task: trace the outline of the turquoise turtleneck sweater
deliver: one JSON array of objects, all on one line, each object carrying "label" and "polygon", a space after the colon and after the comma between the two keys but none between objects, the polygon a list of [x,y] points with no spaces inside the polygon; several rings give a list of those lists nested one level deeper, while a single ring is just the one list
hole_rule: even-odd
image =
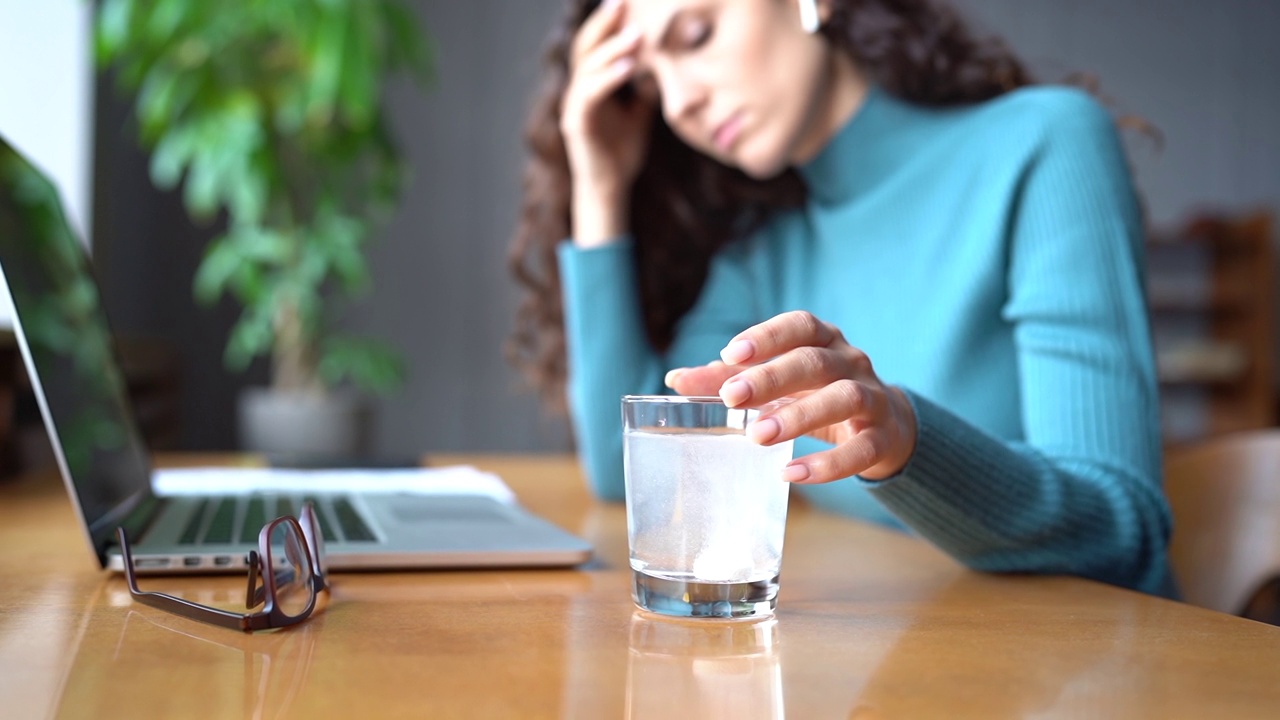
[{"label": "turquoise turtleneck sweater", "polygon": [[[596,493],[607,499],[623,498],[620,395],[662,393],[665,370],[711,362],[735,333],[780,313],[801,308],[839,327],[851,344],[867,353],[881,379],[905,389],[918,418],[918,438],[913,456],[900,474],[880,482],[853,478],[798,489],[819,507],[883,523],[905,525],[970,567],[987,571],[1073,574],[1154,593],[1175,594],[1165,557],[1171,518],[1162,491],[1156,380],[1142,288],[1142,226],[1124,155],[1109,115],[1084,93],[1064,88],[1035,87],[955,110],[912,106],[877,89],[815,159],[800,169],[811,193],[803,209],[775,217],[765,229],[720,253],[698,301],[680,323],[670,351],[659,355],[646,343],[638,304],[631,239],[585,251],[565,242],[559,252],[567,329],[570,407],[584,468]],[[795,443],[798,456],[826,447],[805,437]]]}]

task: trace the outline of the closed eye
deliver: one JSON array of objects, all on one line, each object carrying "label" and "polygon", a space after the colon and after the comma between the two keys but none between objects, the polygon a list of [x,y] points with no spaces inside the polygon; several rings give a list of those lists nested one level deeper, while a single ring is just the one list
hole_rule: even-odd
[{"label": "closed eye", "polygon": [[707,43],[711,39],[713,32],[713,28],[710,22],[698,20],[688,22],[683,33],[683,45],[685,50],[693,50],[699,48]]}]

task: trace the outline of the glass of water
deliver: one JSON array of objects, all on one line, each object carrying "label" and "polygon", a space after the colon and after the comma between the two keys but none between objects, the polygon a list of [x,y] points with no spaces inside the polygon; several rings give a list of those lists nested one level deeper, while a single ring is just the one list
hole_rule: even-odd
[{"label": "glass of water", "polygon": [[782,470],[792,457],[792,441],[761,447],[745,436],[745,427],[773,406],[756,409],[728,408],[718,397],[626,396],[621,400],[624,424],[624,464],[630,562],[633,572],[633,598],[639,607],[657,613],[688,617],[739,618],[771,616],[776,605],[790,484],[782,480]]}]

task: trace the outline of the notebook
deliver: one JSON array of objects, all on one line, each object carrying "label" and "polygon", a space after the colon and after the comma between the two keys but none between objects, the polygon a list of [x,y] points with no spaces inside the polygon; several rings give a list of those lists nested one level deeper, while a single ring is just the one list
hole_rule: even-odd
[{"label": "notebook", "polygon": [[585,541],[528,512],[502,491],[500,480],[472,471],[469,482],[458,482],[458,468],[446,482],[428,471],[340,472],[291,478],[250,468],[206,470],[202,483],[158,483],[126,390],[116,348],[88,256],[68,224],[55,186],[0,136],[0,279],[8,292],[0,292],[0,308],[8,310],[58,466],[99,567],[124,570],[114,535],[118,525],[128,530],[137,571],[147,573],[244,572],[263,523],[282,515],[296,514],[304,501],[316,503],[330,570],[514,566],[572,566],[588,560],[592,549]]}]

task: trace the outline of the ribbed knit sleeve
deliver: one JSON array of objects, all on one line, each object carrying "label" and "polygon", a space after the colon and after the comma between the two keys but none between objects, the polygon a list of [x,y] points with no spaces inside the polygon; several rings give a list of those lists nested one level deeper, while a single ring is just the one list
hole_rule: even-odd
[{"label": "ribbed knit sleeve", "polygon": [[680,321],[673,346],[660,355],[650,347],[644,331],[635,278],[633,241],[628,238],[598,248],[580,249],[566,241],[557,249],[564,304],[568,363],[568,402],[580,460],[593,491],[602,499],[621,500],[624,496],[622,453],[621,396],[629,394],[660,394],[669,392],[662,382],[667,369],[701,365],[714,360],[731,337],[760,319],[748,271],[739,253],[724,253],[713,261],[706,283],[695,305]]},{"label": "ribbed knit sleeve", "polygon": [[1133,189],[1112,121],[1102,108],[1081,93],[1061,92],[1053,95],[1024,171],[1008,229],[1008,299],[1001,315],[1014,329],[1023,438],[1019,443],[1000,441],[908,389],[920,426],[915,454],[900,474],[885,481],[864,483],[876,498],[913,529],[971,567],[984,570],[1070,573],[1160,594],[1173,593],[1165,556],[1170,520],[1159,482],[1161,477],[1157,391],[1141,281],[1142,231]]},{"label": "ribbed knit sleeve", "polygon": [[592,249],[580,249],[565,241],[558,250],[564,305],[568,369],[567,398],[580,461],[593,490],[602,499],[621,500],[624,495],[621,460],[622,446],[620,397],[626,394],[647,394],[660,392],[662,371],[659,359],[646,343],[635,282],[632,243],[629,239]]}]

